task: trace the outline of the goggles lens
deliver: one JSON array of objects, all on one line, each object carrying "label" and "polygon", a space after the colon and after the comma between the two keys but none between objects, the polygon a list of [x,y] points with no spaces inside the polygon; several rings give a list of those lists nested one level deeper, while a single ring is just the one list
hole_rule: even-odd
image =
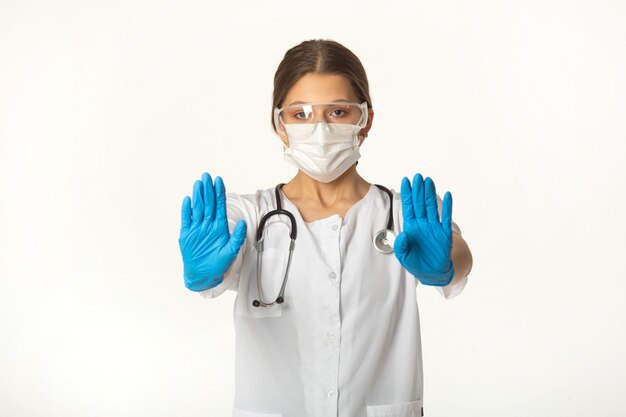
[{"label": "goggles lens", "polygon": [[276,121],[280,129],[285,124],[312,124],[320,122],[357,125],[365,125],[365,119],[367,108],[367,101],[361,104],[355,103],[338,102],[334,103],[306,103],[287,106],[275,110]]}]

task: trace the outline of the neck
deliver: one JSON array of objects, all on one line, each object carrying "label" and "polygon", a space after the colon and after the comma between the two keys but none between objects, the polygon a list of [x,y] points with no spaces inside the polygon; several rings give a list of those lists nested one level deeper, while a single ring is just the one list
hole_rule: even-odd
[{"label": "neck", "polygon": [[300,171],[296,176],[283,187],[283,191],[290,200],[303,200],[315,202],[323,206],[332,206],[336,201],[346,200],[359,201],[368,191],[371,185],[366,181],[356,172],[356,164],[350,167],[346,172],[332,182],[326,183],[319,182]]}]

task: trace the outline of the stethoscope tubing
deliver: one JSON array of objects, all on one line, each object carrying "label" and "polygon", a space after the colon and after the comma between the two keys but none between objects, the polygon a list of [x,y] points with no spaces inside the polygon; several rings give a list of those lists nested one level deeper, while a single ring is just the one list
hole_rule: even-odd
[{"label": "stethoscope tubing", "polygon": [[[277,208],[267,213],[262,217],[256,232],[255,248],[257,252],[257,261],[256,265],[257,281],[257,285],[259,296],[259,300],[254,299],[252,303],[254,307],[268,307],[274,304],[282,304],[284,301],[284,294],[291,264],[293,252],[297,235],[297,225],[296,220],[293,214],[287,210],[282,208],[280,192],[284,183],[280,183],[275,188],[275,195]],[[267,221],[274,215],[286,215],[290,220],[291,225],[290,232],[290,243],[288,260],[282,285],[278,296],[274,302],[266,304],[263,300],[261,284],[262,254],[264,248],[263,241],[263,233]],[[382,229],[373,236],[373,243],[376,249],[383,253],[389,253],[394,250],[387,244],[387,237],[390,235],[394,236],[393,227],[394,227],[393,216],[393,195],[389,189],[379,184],[374,184],[388,195],[390,204],[386,229]]]}]

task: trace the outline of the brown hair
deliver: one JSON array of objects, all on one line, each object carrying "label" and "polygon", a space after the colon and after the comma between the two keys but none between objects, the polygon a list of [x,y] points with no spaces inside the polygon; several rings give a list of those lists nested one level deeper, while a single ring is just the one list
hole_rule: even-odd
[{"label": "brown hair", "polygon": [[367,101],[368,109],[372,107],[369,91],[369,86],[365,70],[357,56],[344,46],[333,40],[313,39],[305,41],[293,47],[286,52],[275,73],[274,84],[272,114],[272,127],[276,130],[273,117],[273,109],[281,106],[289,90],[300,78],[309,73],[330,74],[338,74],[346,76],[349,80],[360,102]]}]

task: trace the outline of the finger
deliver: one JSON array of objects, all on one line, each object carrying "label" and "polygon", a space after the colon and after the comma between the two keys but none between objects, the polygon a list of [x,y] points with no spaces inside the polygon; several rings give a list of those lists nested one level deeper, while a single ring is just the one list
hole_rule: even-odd
[{"label": "finger", "polygon": [[442,223],[445,234],[451,238],[452,238],[451,217],[452,219],[452,194],[448,191],[444,196],[442,207]]},{"label": "finger", "polygon": [[216,209],[215,217],[216,221],[222,221],[227,219],[226,202],[225,187],[222,178],[219,176],[217,176],[214,183],[215,187]]},{"label": "finger", "polygon": [[435,187],[433,180],[429,177],[427,177],[424,182],[425,202],[426,207],[427,215],[429,222],[440,222],[438,210],[436,194]]},{"label": "finger", "polygon": [[402,210],[403,218],[408,221],[412,221],[415,220],[415,216],[412,199],[412,192],[410,182],[407,177],[403,177],[401,184],[401,194]]},{"label": "finger", "polygon": [[246,230],[247,226],[244,220],[239,220],[236,224],[228,244],[232,255],[235,256],[237,255],[245,239],[246,235]]},{"label": "finger", "polygon": [[203,221],[204,213],[203,215],[204,208],[203,195],[203,186],[202,181],[196,180],[194,184],[193,191],[193,196],[192,205],[193,209],[192,216],[192,225],[195,226]]},{"label": "finger", "polygon": [[426,214],[424,196],[424,183],[422,175],[418,173],[414,176],[413,181],[412,193],[413,203],[416,219],[426,219]]},{"label": "finger", "polygon": [[205,203],[204,212],[204,216],[206,220],[213,221],[215,213],[215,193],[213,184],[211,176],[206,172],[202,174],[202,179],[204,186],[204,205]]},{"label": "finger", "polygon": [[190,205],[191,199],[186,195],[183,200],[181,212],[181,233],[189,229],[191,222],[191,209]]}]

